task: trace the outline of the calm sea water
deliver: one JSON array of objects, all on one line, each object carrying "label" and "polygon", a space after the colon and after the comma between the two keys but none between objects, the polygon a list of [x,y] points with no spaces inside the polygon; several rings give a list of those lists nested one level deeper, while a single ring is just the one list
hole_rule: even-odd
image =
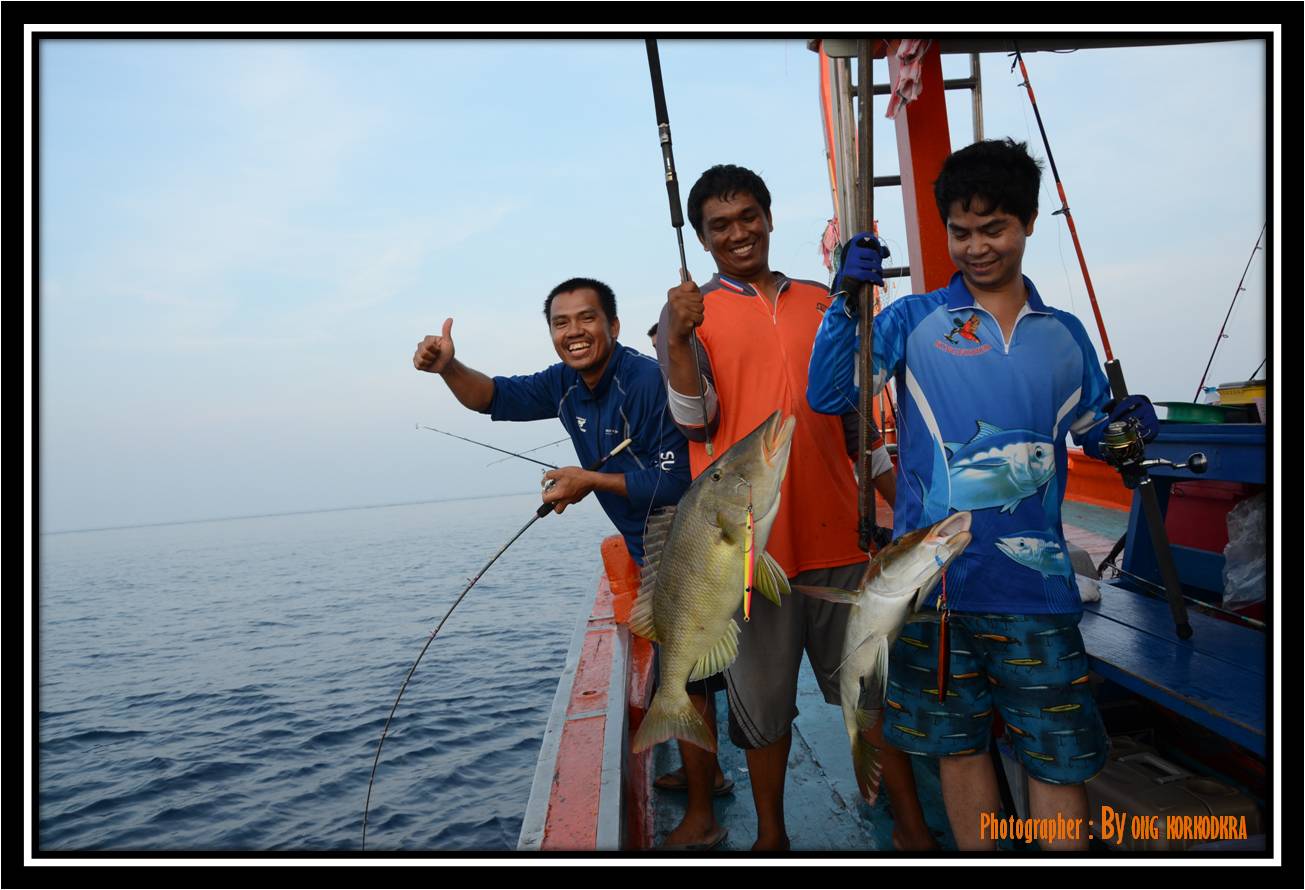
[{"label": "calm sea water", "polygon": [[[529,519],[538,496],[525,496],[41,536],[37,646],[39,681],[39,846],[40,850],[307,851],[359,849],[369,774],[382,726],[407,671],[434,627],[474,573]],[[612,529],[592,499],[536,523],[475,586],[435,640],[404,695],[383,750],[368,821],[367,850],[499,850],[515,848],[547,717],[579,610],[591,601],[600,569],[599,540]]]}]

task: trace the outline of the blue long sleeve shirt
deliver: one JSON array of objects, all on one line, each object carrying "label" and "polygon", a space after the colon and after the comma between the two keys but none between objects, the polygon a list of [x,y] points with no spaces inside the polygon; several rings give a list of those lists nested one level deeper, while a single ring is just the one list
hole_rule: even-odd
[{"label": "blue long sleeve shirt", "polygon": [[601,506],[622,535],[634,560],[643,564],[643,534],[648,514],[654,508],[676,504],[690,483],[687,441],[669,415],[665,386],[657,361],[617,342],[604,374],[592,391],[575,370],[560,362],[532,375],[494,377],[494,394],[488,412],[494,421],[527,421],[558,417],[572,439],[580,466],[590,466],[627,437],[633,442],[604,466],[601,472],[624,473],[627,497],[600,491],[594,492]]},{"label": "blue long sleeve shirt", "polygon": [[[1073,315],[1047,306],[1027,277],[1028,300],[1007,342],[996,319],[976,303],[958,272],[945,288],[896,300],[875,317],[872,367],[875,392],[891,377],[895,382],[898,417],[899,472],[893,530],[898,534],[937,522],[953,511],[971,510],[973,542],[948,570],[949,607],[960,610],[1018,614],[1077,612],[1081,607],[1061,523],[1060,510],[1067,478],[1066,433],[1072,433],[1078,445],[1101,437],[1109,385],[1082,323]],[[848,316],[841,295],[826,313],[815,340],[809,369],[807,399],[814,411],[842,414],[857,404],[859,392],[853,376],[859,345],[856,319]]]}]

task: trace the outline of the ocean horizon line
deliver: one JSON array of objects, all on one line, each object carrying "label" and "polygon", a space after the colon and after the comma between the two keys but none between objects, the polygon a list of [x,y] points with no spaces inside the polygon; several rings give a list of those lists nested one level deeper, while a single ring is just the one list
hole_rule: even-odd
[{"label": "ocean horizon line", "polygon": [[267,513],[187,519],[74,529],[64,529],[38,532],[41,537],[58,535],[179,525],[234,521],[252,519],[376,509],[404,506],[502,498],[535,493],[530,490],[490,494],[387,503],[294,510]]}]

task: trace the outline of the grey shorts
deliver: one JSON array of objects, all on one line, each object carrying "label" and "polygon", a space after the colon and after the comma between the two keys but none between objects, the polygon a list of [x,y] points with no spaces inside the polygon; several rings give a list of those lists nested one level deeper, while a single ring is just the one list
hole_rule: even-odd
[{"label": "grey shorts", "polygon": [[[729,702],[729,733],[732,743],[746,750],[764,747],[785,736],[797,715],[796,694],[801,657],[804,650],[827,703],[840,704],[838,677],[850,607],[793,593],[778,607],[763,597],[753,596],[750,621],[744,622],[741,609],[735,618],[741,630],[738,657],[724,673]],[[865,562],[803,572],[791,579],[792,584],[856,589],[862,580]]]}]

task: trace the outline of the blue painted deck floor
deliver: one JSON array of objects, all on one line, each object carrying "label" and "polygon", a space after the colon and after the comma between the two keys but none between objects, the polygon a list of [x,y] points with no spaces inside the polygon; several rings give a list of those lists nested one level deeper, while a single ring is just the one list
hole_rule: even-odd
[{"label": "blue painted deck floor", "polygon": [[[799,715],[795,722],[785,792],[785,817],[793,851],[869,852],[892,851],[892,813],[885,793],[872,809],[861,800],[852,771],[848,739],[839,708],[825,702],[808,664],[804,659],[799,678],[798,705]],[[717,819],[729,830],[729,836],[719,849],[726,852],[749,851],[755,838],[756,819],[744,753],[728,741],[726,695],[717,693],[718,733],[721,740],[719,755],[723,770],[736,782],[732,794],[715,799]],[[913,757],[919,797],[928,823],[944,849],[955,849],[942,803],[936,760]],[[654,791],[656,808],[655,827],[657,844],[678,823],[683,811],[685,793]],[[659,744],[653,757],[656,776],[680,765],[675,743]]]}]

